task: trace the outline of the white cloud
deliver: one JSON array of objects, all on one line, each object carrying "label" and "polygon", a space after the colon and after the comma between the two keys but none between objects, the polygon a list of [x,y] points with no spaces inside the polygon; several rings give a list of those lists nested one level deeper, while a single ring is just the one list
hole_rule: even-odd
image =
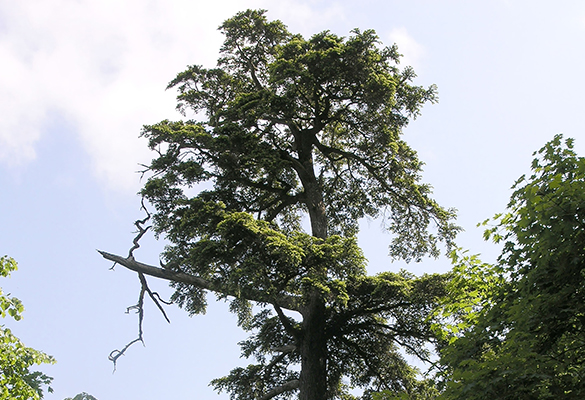
[{"label": "white cloud", "polygon": [[397,44],[399,52],[404,56],[401,59],[401,66],[412,66],[416,71],[420,70],[422,60],[425,54],[425,50],[423,46],[416,41],[407,31],[403,26],[392,30],[388,36],[391,42]]},{"label": "white cloud", "polygon": [[[0,164],[14,166],[22,165],[35,159],[35,146],[49,122],[50,115],[56,113],[75,129],[89,156],[96,175],[109,187],[135,192],[139,184],[135,172],[139,162],[148,162],[150,156],[144,142],[137,139],[142,125],[174,117],[175,92],[164,92],[166,84],[189,64],[214,65],[222,39],[217,29],[221,22],[244,8],[239,0],[202,1],[120,0],[28,0],[24,2],[0,2],[0,56],[3,72],[0,76]],[[269,18],[279,18],[294,25],[294,30],[306,28],[312,34],[324,21],[343,18],[342,10],[337,6],[314,1],[287,0],[279,2],[272,0],[252,0],[245,3],[245,8],[270,8]]]},{"label": "white cloud", "polygon": [[212,6],[202,2],[123,1],[88,1],[58,0],[49,2],[32,0],[25,2],[4,2],[0,7],[3,28],[0,32],[0,56],[3,72],[0,77],[0,163],[12,166],[21,165],[34,159],[36,143],[41,136],[51,113],[58,113],[74,126],[92,160],[95,172],[109,187],[136,190],[138,162],[148,161],[150,157],[144,143],[137,139],[142,124],[174,117],[174,92],[164,92],[166,84],[189,63],[213,64],[222,38],[215,28],[226,18],[234,14],[240,7],[237,0],[214,2]]}]

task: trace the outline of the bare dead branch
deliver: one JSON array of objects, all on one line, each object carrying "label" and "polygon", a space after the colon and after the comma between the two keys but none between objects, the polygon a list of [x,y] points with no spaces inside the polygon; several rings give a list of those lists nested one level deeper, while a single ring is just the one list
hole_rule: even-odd
[{"label": "bare dead branch", "polygon": [[121,350],[114,350],[109,354],[108,359],[113,362],[114,367],[112,372],[116,372],[116,366],[118,358],[125,354],[126,350],[134,344],[138,342],[142,342],[144,346],[142,325],[144,314],[143,304],[144,300],[144,296],[146,289],[142,286],[137,304],[133,306],[127,307],[126,313],[130,313],[130,310],[135,309],[139,316],[138,333],[138,337],[125,345]]},{"label": "bare dead branch", "polygon": [[[113,350],[109,355],[108,359],[113,362],[115,373],[117,360],[134,344],[138,342],[142,342],[144,346],[143,333],[144,305],[144,297],[146,292],[161,312],[168,323],[171,323],[161,304],[161,302],[165,304],[170,304],[170,303],[162,300],[159,294],[150,290],[146,278],[142,272],[137,271],[141,285],[141,288],[138,301],[136,305],[128,307],[126,311],[128,314],[131,310],[135,310],[138,314],[138,337],[125,345],[121,350]],[[151,215],[146,208],[144,204],[144,199],[142,199],[141,205],[141,209],[145,211],[146,217],[141,220],[135,221],[135,225],[138,229],[137,234],[133,240],[133,245],[129,252],[127,259],[134,260],[133,251],[140,247],[139,241],[150,228],[150,226],[144,228],[144,224],[151,218]],[[111,269],[113,269],[117,262],[115,262]]]},{"label": "bare dead branch", "polygon": [[138,342],[142,342],[144,346],[143,333],[144,305],[144,297],[145,293],[148,293],[150,297],[159,309],[168,323],[170,323],[170,320],[159,302],[166,304],[172,304],[161,299],[159,294],[150,290],[145,277],[142,273],[138,273],[141,284],[141,289],[138,302],[134,305],[127,308],[126,313],[128,313],[132,310],[136,310],[139,316],[138,331],[138,337],[125,345],[121,350],[113,350],[107,358],[114,363],[114,373],[115,371],[118,358],[125,354],[126,350],[134,344]]},{"label": "bare dead branch", "polygon": [[[149,296],[155,304],[159,309],[168,323],[170,323],[170,320],[167,315],[159,301],[160,297],[157,292],[156,297],[153,292],[152,292],[148,286],[147,281],[143,273],[138,273],[140,281],[142,286],[142,290],[145,290],[149,295]],[[166,304],[170,304],[171,303],[163,302]]]},{"label": "bare dead branch", "polygon": [[[140,220],[135,221],[135,225],[138,229],[137,234],[133,240],[133,244],[126,258],[99,250],[98,251],[104,258],[114,262],[112,269],[118,264],[138,273],[141,289],[138,304],[127,308],[127,313],[132,309],[136,310],[139,316],[138,327],[138,337],[127,344],[120,350],[113,350],[108,357],[113,363],[115,373],[117,360],[135,343],[140,342],[144,344],[142,327],[144,315],[144,296],[146,292],[169,324],[169,319],[161,303],[172,304],[161,299],[159,294],[150,290],[145,275],[153,276],[171,281],[184,283],[226,295],[237,297],[243,297],[249,300],[254,301],[273,304],[277,308],[277,313],[284,315],[280,307],[296,311],[298,302],[293,296],[281,296],[277,299],[269,298],[259,292],[250,291],[237,293],[227,290],[223,287],[201,278],[184,273],[171,270],[161,263],[161,268],[141,263],[135,260],[133,252],[140,247],[140,240],[152,226],[143,227],[152,216],[145,207],[143,198],[141,205],[142,210],[146,213],[146,217]],[[292,328],[289,321],[289,328]]]},{"label": "bare dead branch", "polygon": [[172,301],[166,301],[162,299],[158,293],[159,292],[151,292],[151,297],[156,297],[157,300],[162,303],[166,305],[171,305],[173,304]]},{"label": "bare dead branch", "polygon": [[133,271],[174,282],[183,283],[229,296],[238,297],[243,297],[248,300],[262,303],[277,304],[282,308],[288,309],[294,311],[298,311],[299,307],[299,301],[295,296],[287,295],[282,295],[275,298],[270,297],[259,291],[251,290],[242,290],[237,293],[222,286],[209,281],[205,279],[181,272],[178,272],[167,269],[157,267],[139,262],[132,258],[128,258],[98,250],[98,251],[105,259],[121,265]]},{"label": "bare dead branch", "polygon": [[144,227],[143,225],[151,218],[151,215],[147,209],[144,204],[144,197],[141,201],[141,209],[146,213],[146,217],[141,220],[136,220],[134,224],[138,228],[137,234],[133,240],[133,245],[129,252],[128,258],[133,257],[133,251],[140,247],[139,241],[143,236],[151,227],[151,226]]}]

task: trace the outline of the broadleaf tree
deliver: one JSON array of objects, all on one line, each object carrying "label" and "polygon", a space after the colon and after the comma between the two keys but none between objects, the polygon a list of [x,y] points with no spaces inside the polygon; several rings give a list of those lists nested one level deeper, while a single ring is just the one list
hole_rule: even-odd
[{"label": "broadleaf tree", "polygon": [[[235,400],[297,397],[302,400],[352,399],[352,388],[361,389],[365,399],[378,390],[405,391],[416,389],[416,372],[404,359],[404,351],[427,358],[427,342],[433,338],[427,318],[437,299],[444,294],[447,276],[384,272],[373,277],[366,274],[366,261],[356,241],[360,218],[381,218],[391,235],[390,256],[412,262],[439,254],[440,242],[450,246],[459,228],[453,224],[454,210],[442,208],[431,197],[431,187],[421,182],[421,160],[400,136],[410,119],[417,117],[423,104],[436,101],[436,89],[412,85],[413,69],[398,67],[400,56],[396,47],[383,47],[374,31],[353,30],[345,39],[325,30],[307,39],[289,32],[281,21],[269,21],[263,10],[246,10],[225,21],[220,27],[225,39],[216,68],[190,66],[168,85],[178,90],[178,107],[186,119],[144,126],[143,135],[157,156],[147,168],[150,175],[140,194],[155,208],[153,218],[155,231],[169,242],[158,267],[128,258],[101,251],[103,257],[138,272],[143,286],[138,309],[146,292],[157,302],[146,283],[145,274],[169,280],[175,289],[172,300],[194,315],[205,310],[208,291],[229,302],[231,310],[238,315],[240,326],[252,333],[242,344],[243,356],[254,358],[254,363],[211,382],[217,390],[229,392]],[[112,353],[114,361],[123,351]]]},{"label": "broadleaf tree", "polygon": [[[0,400],[8,399],[15,400],[35,400],[43,398],[43,389],[47,386],[47,391],[52,392],[50,385],[52,378],[39,371],[30,370],[33,366],[45,363],[55,363],[54,358],[40,351],[25,346],[23,342],[13,334],[11,330],[3,325],[0,325]],[[21,319],[24,308],[22,302],[17,298],[3,293],[0,287],[0,317],[4,318],[9,316],[17,321]],[[3,255],[0,259],[0,276],[7,277],[18,268],[15,259]]]},{"label": "broadleaf tree", "polygon": [[[578,157],[573,148],[573,140],[558,135],[535,154],[531,174],[520,178],[515,184],[507,212],[496,216],[494,225],[486,230],[486,237],[504,245],[498,264],[491,266],[470,258],[460,258],[457,263],[466,276],[459,290],[453,290],[451,298],[464,298],[455,294],[477,294],[467,305],[474,305],[456,317],[464,328],[452,336],[451,344],[442,350],[442,361],[446,366],[446,389],[441,398],[448,399],[537,399],[584,398],[585,391],[585,157]],[[490,277],[480,285],[472,281],[483,276]]]}]

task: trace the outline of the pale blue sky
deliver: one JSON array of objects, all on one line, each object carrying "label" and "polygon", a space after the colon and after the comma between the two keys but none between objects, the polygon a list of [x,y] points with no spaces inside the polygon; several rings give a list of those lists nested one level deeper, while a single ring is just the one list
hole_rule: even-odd
[{"label": "pale blue sky", "polygon": [[[137,164],[151,160],[143,140],[137,139],[141,125],[179,117],[174,110],[174,92],[164,92],[167,82],[188,64],[213,65],[222,38],[215,28],[225,19],[246,8],[267,8],[269,17],[282,19],[292,31],[308,35],[327,29],[344,36],[353,28],[375,29],[387,46],[397,41],[406,63],[415,67],[420,85],[438,84],[440,104],[425,106],[421,117],[406,130],[404,137],[426,163],[424,178],[435,187],[435,196],[442,205],[459,209],[459,223],[466,229],[458,243],[493,260],[498,249],[482,242],[476,223],[504,209],[513,182],[529,169],[531,154],[559,132],[576,139],[577,151],[585,155],[585,77],[585,4],[581,1],[438,1],[300,1],[168,1],[0,0],[0,251],[17,259],[20,269],[0,286],[23,300],[27,310],[22,322],[3,321],[29,345],[56,356],[58,364],[42,369],[55,378],[53,400],[87,391],[101,400],[154,399],[228,399],[226,394],[218,396],[206,385],[213,378],[227,374],[232,367],[247,364],[239,358],[237,342],[245,337],[223,304],[211,304],[207,315],[190,318],[182,311],[170,306],[170,326],[149,303],[144,324],[146,348],[135,346],[120,360],[116,374],[106,356],[136,336],[136,318],[123,312],[137,300],[139,284],[135,274],[118,267],[114,273],[94,249],[126,254],[132,242],[133,221],[141,216],[137,191],[140,186]],[[404,267],[385,258],[388,240],[376,221],[366,222],[360,238],[374,271]],[[155,263],[163,245],[147,237],[137,255],[144,262]],[[416,273],[447,270],[445,259],[407,266]],[[162,293],[171,293],[164,282],[150,281]]]}]

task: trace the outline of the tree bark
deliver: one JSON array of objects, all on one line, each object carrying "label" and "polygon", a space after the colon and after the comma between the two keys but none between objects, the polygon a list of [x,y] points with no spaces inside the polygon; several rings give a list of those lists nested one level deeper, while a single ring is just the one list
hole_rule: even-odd
[{"label": "tree bark", "polygon": [[299,390],[299,400],[327,400],[327,342],[325,334],[325,325],[326,321],[325,308],[325,303],[315,288],[308,302],[302,310],[303,317],[301,338],[299,349],[301,357],[301,368]]},{"label": "tree bark", "polygon": [[299,162],[302,167],[296,170],[301,181],[306,197],[306,205],[308,209],[312,232],[312,235],[319,238],[326,239],[328,235],[328,230],[325,204],[323,197],[323,192],[317,180],[314,169],[313,152],[313,147],[316,140],[315,134],[309,130],[305,130],[301,131],[290,128],[294,133]]},{"label": "tree bark", "polygon": [[[299,382],[299,400],[326,400],[328,391],[327,376],[327,341],[325,333],[326,329],[326,305],[319,288],[312,288],[305,303],[301,308],[303,318],[300,337],[299,350],[301,357],[301,370]],[[313,159],[313,147],[316,139],[315,132],[308,130],[296,132],[295,137],[297,145],[299,160],[302,166],[302,170],[298,171],[306,196],[306,204],[308,209],[312,232],[312,236],[323,239],[328,238],[328,223],[322,189],[319,184],[315,174]],[[317,280],[326,279],[327,272],[326,268],[312,268],[312,278]]]}]

